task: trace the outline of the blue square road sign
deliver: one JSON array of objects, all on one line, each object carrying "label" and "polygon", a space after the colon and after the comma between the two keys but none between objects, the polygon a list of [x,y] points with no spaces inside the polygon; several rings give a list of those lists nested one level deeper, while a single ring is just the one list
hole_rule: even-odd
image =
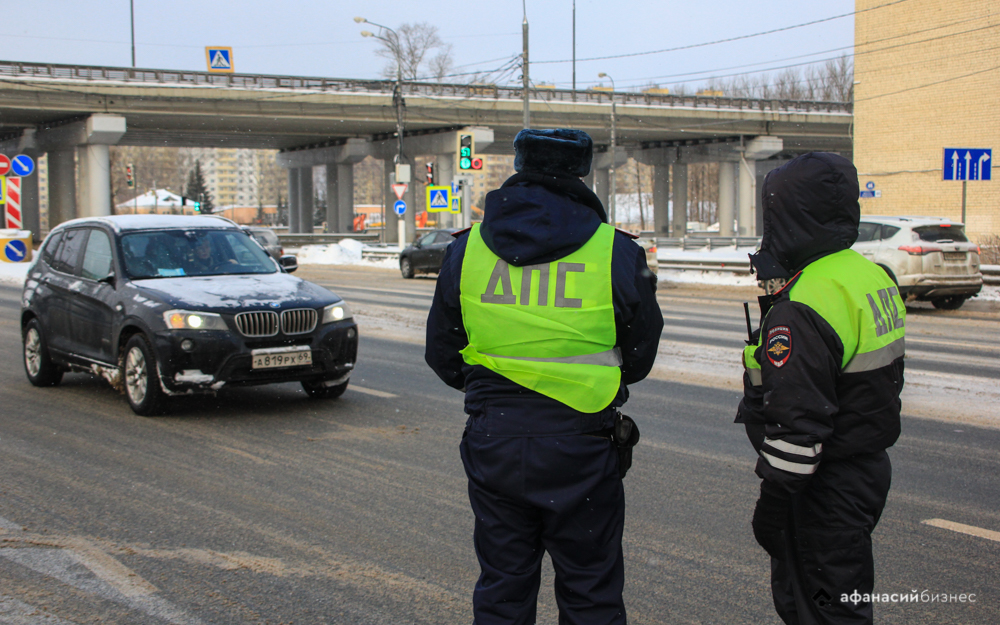
[{"label": "blue square road sign", "polygon": [[959,148],[944,148],[943,180],[991,180],[991,149]]}]

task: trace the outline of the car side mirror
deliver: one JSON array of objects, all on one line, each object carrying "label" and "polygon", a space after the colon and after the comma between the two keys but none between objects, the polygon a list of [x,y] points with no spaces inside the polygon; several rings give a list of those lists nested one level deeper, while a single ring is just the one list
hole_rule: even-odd
[{"label": "car side mirror", "polygon": [[416,248],[420,248],[421,246],[421,242],[419,238],[415,239],[414,239],[411,245]]},{"label": "car side mirror", "polygon": [[280,263],[282,268],[288,273],[292,273],[298,269],[297,256],[288,254],[280,256]]},{"label": "car side mirror", "polygon": [[113,288],[117,287],[116,286],[116,278],[114,272],[110,272],[109,274],[102,278],[97,281],[100,283],[105,283],[109,285]]}]

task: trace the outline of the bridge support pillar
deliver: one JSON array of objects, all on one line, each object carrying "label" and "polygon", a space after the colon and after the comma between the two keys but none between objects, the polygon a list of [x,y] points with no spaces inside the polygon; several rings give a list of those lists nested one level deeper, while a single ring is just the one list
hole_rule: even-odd
[{"label": "bridge support pillar", "polygon": [[[593,179],[593,189],[605,208],[610,222],[611,218],[611,208],[610,203],[611,183],[610,170],[613,164],[616,169],[627,163],[628,155],[624,148],[619,147],[614,155],[608,152],[594,154],[591,172]],[[622,215],[618,214],[615,218],[620,221]]]},{"label": "bridge support pillar", "polygon": [[687,229],[688,203],[688,163],[676,162],[673,165],[673,190],[672,215],[670,237],[685,237]]},{"label": "bridge support pillar", "polygon": [[326,217],[328,231],[342,233],[353,231],[354,181],[353,162],[347,163],[326,163],[327,185],[327,202]]},{"label": "bridge support pillar", "polygon": [[738,178],[739,190],[738,227],[738,236],[754,236],[756,228],[755,210],[756,180],[756,161],[748,159],[739,162],[739,174]]},{"label": "bridge support pillar", "polygon": [[289,167],[288,172],[288,233],[293,234],[300,232],[300,187],[299,180],[301,168]]},{"label": "bridge support pillar", "polygon": [[112,212],[110,188],[110,154],[108,145],[100,144],[89,144],[77,147],[79,170],[79,197],[80,203],[78,213],[80,217],[109,216]]},{"label": "bridge support pillar", "polygon": [[593,190],[604,207],[606,212],[609,212],[610,180],[609,169],[596,169],[592,171],[593,177]]},{"label": "bridge support pillar", "polygon": [[48,151],[48,188],[49,192],[48,225],[50,230],[59,224],[76,217],[76,185],[75,152],[72,148],[64,148]]},{"label": "bridge support pillar", "polygon": [[670,189],[670,165],[653,165],[653,223],[654,237],[670,237],[669,201]]},{"label": "bridge support pillar", "polygon": [[738,236],[755,236],[757,228],[757,206],[759,194],[757,187],[757,170],[756,161],[764,159],[783,151],[783,140],[777,137],[762,135],[743,142],[740,156],[738,180],[739,197],[738,202]]},{"label": "bridge support pillar", "polygon": [[314,200],[313,167],[303,167],[299,169],[299,233],[312,234],[314,230]]},{"label": "bridge support pillar", "polygon": [[[38,152],[51,152],[56,156],[50,159],[50,190],[55,190],[55,221],[50,217],[50,228],[60,222],[76,216],[103,216],[112,214],[112,204],[110,178],[110,157],[109,146],[117,144],[126,131],[126,118],[117,115],[93,114],[85,120],[34,132],[33,139]],[[77,172],[79,181],[78,202],[71,201]],[[73,164],[72,148],[76,148],[79,172]]]},{"label": "bridge support pillar", "polygon": [[733,226],[735,218],[736,200],[736,193],[735,184],[736,174],[734,168],[743,164],[723,161],[718,163],[719,172],[718,210],[717,215],[720,226],[719,236],[733,236]]},{"label": "bridge support pillar", "polygon": [[670,201],[671,165],[677,161],[679,151],[674,147],[664,147],[634,150],[632,154],[637,161],[653,167],[653,225],[654,237],[670,237]]}]

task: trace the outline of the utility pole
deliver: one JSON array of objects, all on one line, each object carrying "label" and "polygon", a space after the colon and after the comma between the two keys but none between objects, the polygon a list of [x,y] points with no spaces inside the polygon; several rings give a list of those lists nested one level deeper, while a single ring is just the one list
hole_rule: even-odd
[{"label": "utility pole", "polygon": [[616,178],[615,174],[616,154],[616,117],[615,84],[613,78],[606,73],[602,72],[597,77],[604,78],[608,78],[612,85],[611,100],[611,129],[610,146],[611,156],[609,174],[610,181],[609,210],[609,214],[610,224],[616,228]]},{"label": "utility pole", "polygon": [[576,11],[575,0],[573,0],[572,17],[572,90],[573,92],[572,97],[575,102],[576,99],[576,88],[577,90],[576,81]]},{"label": "utility pole", "polygon": [[529,86],[529,27],[526,15],[526,0],[522,0],[523,10],[522,35],[523,39],[522,71],[523,85],[523,128],[530,128]]},{"label": "utility pole", "polygon": [[134,0],[130,0],[130,11],[131,33],[131,55],[132,67],[136,68],[135,47],[134,24]]}]

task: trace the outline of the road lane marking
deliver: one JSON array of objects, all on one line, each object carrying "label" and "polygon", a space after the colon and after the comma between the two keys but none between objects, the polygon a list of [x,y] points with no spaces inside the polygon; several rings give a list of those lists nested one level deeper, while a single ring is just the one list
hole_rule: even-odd
[{"label": "road lane marking", "polygon": [[996,542],[1000,542],[1000,532],[985,529],[977,527],[940,519],[929,519],[921,522],[924,524],[961,533],[991,540]]},{"label": "road lane marking", "polygon": [[361,393],[383,398],[395,398],[399,396],[392,393],[351,385],[347,389]]}]

